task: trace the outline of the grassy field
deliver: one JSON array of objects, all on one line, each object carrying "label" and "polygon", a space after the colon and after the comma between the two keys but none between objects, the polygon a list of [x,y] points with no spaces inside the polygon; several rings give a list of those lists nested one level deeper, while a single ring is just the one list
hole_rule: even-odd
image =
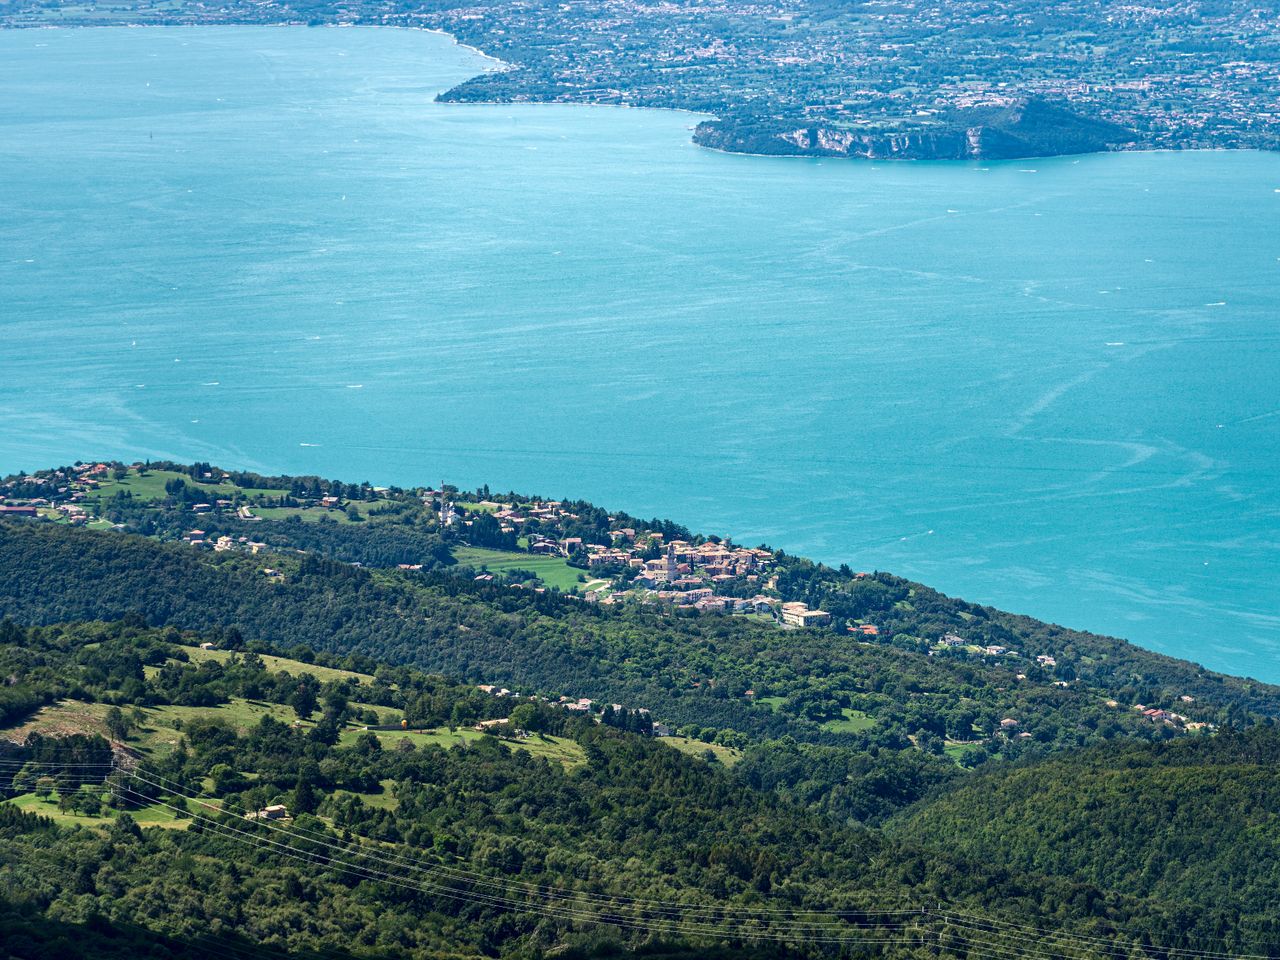
[{"label": "grassy field", "polygon": [[564,558],[507,551],[492,550],[467,546],[454,548],[453,553],[459,563],[479,569],[483,567],[495,574],[515,569],[532,571],[547,587],[557,587],[566,592],[572,591],[580,585],[585,571],[569,566]]},{"label": "grassy field", "polygon": [[129,735],[128,742],[144,755],[163,755],[175,746],[181,735],[179,726],[196,719],[215,717],[228,723],[243,734],[259,723],[265,715],[285,723],[293,723],[297,716],[289,706],[234,699],[227,703],[216,707],[195,707],[168,705],[144,708],[144,722]]},{"label": "grassy field", "polygon": [[0,732],[0,738],[22,743],[30,733],[37,732],[49,736],[66,736],[81,733],[107,735],[104,719],[109,706],[102,704],[93,704],[70,700],[64,700],[41,708],[28,721]]},{"label": "grassy field", "polygon": [[[331,509],[319,506],[305,507],[261,507],[251,506],[251,514],[273,521],[281,521],[297,515],[303,522],[317,522],[326,519],[339,523],[354,523],[346,514],[347,504],[340,509]],[[367,519],[371,510],[389,505],[393,501],[381,500],[373,501],[349,501],[348,504],[354,504],[359,515]]]},{"label": "grassy field", "polygon": [[[489,735],[467,728],[460,728],[451,732],[447,727],[421,731],[374,731],[385,749],[394,749],[399,742],[407,739],[417,747],[438,746],[447,749],[477,741]],[[520,750],[558,762],[569,768],[585,763],[585,754],[577,743],[568,739],[534,734],[526,740],[510,740],[500,737],[499,742],[508,749]],[[340,743],[345,746],[353,744],[363,731],[356,729],[348,729],[342,733]]]},{"label": "grassy field", "polygon": [[379,809],[394,810],[399,804],[393,794],[395,781],[391,779],[384,779],[379,782],[383,790],[379,793],[353,793],[346,791],[336,791],[335,796],[351,795],[360,797],[363,802],[368,806]]},{"label": "grassy field", "polygon": [[947,740],[944,746],[944,753],[955,762],[959,763],[965,755],[981,748],[981,743],[966,743]]},{"label": "grassy field", "polygon": [[[66,812],[59,809],[56,798],[50,799],[27,793],[4,801],[25,811],[47,817],[62,825],[102,826],[114,821],[117,812],[112,810],[101,816],[95,816]],[[184,830],[188,828],[190,821],[180,817],[178,813],[166,806],[157,805],[128,810],[130,816],[142,827],[154,827]]]},{"label": "grassy field", "polygon": [[[363,684],[372,683],[373,677],[367,674],[309,664],[300,661],[269,655],[259,655],[268,670],[274,672],[283,671],[292,675],[310,673],[322,682],[352,678]],[[184,648],[193,663],[198,663],[208,660],[226,662],[232,655],[232,651],[213,649],[206,650],[192,647]]]},{"label": "grassy field", "polygon": [[[214,717],[224,720],[243,732],[254,726],[265,716],[270,715],[283,722],[291,723],[297,718],[289,706],[234,699],[228,703],[215,707],[195,707],[166,705],[142,708],[143,722],[130,733],[127,743],[144,755],[161,755],[174,747],[181,736],[179,726],[197,718]],[[110,705],[70,700],[64,700],[41,709],[27,722],[0,732],[0,738],[21,742],[33,731],[48,736],[65,736],[78,733],[108,736],[104,718]]]},{"label": "grassy field", "polygon": [[822,724],[822,729],[827,731],[841,733],[857,733],[874,727],[877,721],[863,712],[845,707],[842,711],[843,716],[839,719],[830,720]]},{"label": "grassy field", "polygon": [[455,506],[465,511],[473,512],[494,513],[503,507],[501,504],[488,501],[474,502],[456,502]]},{"label": "grassy field", "polygon": [[755,698],[754,702],[768,706],[772,711],[776,712],[780,707],[786,698],[782,696],[771,696],[759,697]]},{"label": "grassy field", "polygon": [[728,767],[738,762],[742,757],[742,751],[716,744],[709,744],[704,742],[683,737],[664,737],[657,738],[657,742],[667,745],[702,760],[709,750],[718,761]]},{"label": "grassy field", "polygon": [[249,498],[257,496],[280,496],[288,492],[283,490],[241,488],[232,483],[206,483],[194,481],[188,474],[162,470],[149,470],[143,476],[131,467],[126,476],[120,480],[108,477],[99,487],[86,493],[86,500],[108,499],[123,491],[129,491],[135,499],[147,501],[165,499],[165,483],[175,479],[182,479],[188,487],[199,490],[213,499],[220,498],[229,499],[238,492]]}]

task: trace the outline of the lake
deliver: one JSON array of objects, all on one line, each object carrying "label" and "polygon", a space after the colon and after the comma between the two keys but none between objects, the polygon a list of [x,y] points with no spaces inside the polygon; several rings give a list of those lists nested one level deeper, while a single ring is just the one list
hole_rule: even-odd
[{"label": "lake", "polygon": [[1280,680],[1280,156],[1251,153],[1124,154],[984,165],[787,160],[721,155],[690,144],[690,114],[571,106],[442,106],[433,95],[493,64],[441,35],[386,29],[226,28],[0,31],[0,473],[92,458],[164,458],[385,483],[451,483],[574,497],[864,569],[887,569],[970,599],[1121,637],[1223,670]]}]

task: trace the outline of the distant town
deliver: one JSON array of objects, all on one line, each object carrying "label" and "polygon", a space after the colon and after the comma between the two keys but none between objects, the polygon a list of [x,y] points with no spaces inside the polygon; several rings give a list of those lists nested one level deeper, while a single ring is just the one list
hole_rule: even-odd
[{"label": "distant town", "polygon": [[443,30],[505,63],[450,90],[443,99],[476,102],[553,102],[677,108],[712,115],[693,135],[703,145],[739,152],[821,156],[996,159],[1123,149],[1276,148],[1280,141],[1280,25],[1273,9],[1245,2],[1152,4],[1073,0],[1044,4],[1021,0],[973,0],[944,4],[899,0],[833,5],[817,0],[759,0],[749,3],[621,0],[593,3],[468,1],[420,5],[397,0],[232,0],[218,4],[149,0],[112,4],[17,0],[0,13],[0,25],[20,28],[60,25],[274,23],[399,26]]}]

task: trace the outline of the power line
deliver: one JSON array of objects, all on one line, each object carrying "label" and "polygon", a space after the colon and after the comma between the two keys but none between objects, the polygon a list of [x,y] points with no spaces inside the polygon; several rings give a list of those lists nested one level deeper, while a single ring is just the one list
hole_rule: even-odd
[{"label": "power line", "polygon": [[[385,851],[376,853],[359,844],[349,846],[334,842],[335,838],[294,825],[286,830],[263,821],[253,821],[254,828],[319,847],[328,866],[361,878],[481,906],[524,912],[534,910],[557,919],[598,923],[657,933],[679,933],[735,939],[878,945],[939,943],[988,960],[1032,956],[1046,960],[1071,960],[1076,954],[1059,952],[1073,949],[1120,958],[1131,956],[1134,951],[1201,960],[1271,960],[1270,956],[1141,944],[1121,945],[1114,939],[1068,933],[967,913],[950,901],[938,900],[938,908],[862,911],[670,903],[495,879],[486,875]],[[316,858],[288,843],[201,813],[191,813],[186,801],[217,809],[181,785],[158,774],[120,767],[117,763],[60,763],[0,759],[0,772],[29,768],[76,769],[84,772],[61,777],[64,783],[103,782],[141,805],[159,805],[191,819],[212,834],[290,860],[313,864]],[[146,787],[182,800],[181,808],[147,792]],[[761,923],[759,928],[737,926],[727,931],[723,923]],[[543,903],[506,896],[514,889]],[[853,920],[865,925],[861,934],[849,929]],[[924,929],[925,923],[941,924],[934,933]],[[484,893],[474,887],[493,887],[500,892]],[[619,908],[634,910],[639,916],[625,916]],[[138,781],[143,791],[128,786],[129,780]]]}]

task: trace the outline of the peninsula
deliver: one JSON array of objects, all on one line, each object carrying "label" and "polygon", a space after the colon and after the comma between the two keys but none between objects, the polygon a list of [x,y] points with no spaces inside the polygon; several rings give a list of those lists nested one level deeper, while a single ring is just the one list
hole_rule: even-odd
[{"label": "peninsula", "polygon": [[1276,148],[1280,145],[1280,113],[1273,94],[1280,82],[1280,22],[1270,10],[1239,0],[1218,3],[1138,4],[1106,0],[1065,0],[1047,5],[1026,0],[975,0],[937,5],[917,0],[863,0],[845,5],[819,0],[762,0],[746,3],[701,0],[580,2],[461,0],[232,0],[216,5],[180,0],[139,0],[107,5],[48,0],[16,0],[0,12],[0,25],[11,27],[130,24],[295,24],[380,25],[440,29],[506,63],[442,94],[448,101],[582,103],[682,109],[713,115],[694,129],[695,142],[714,149],[767,155],[918,159],[1003,159],[1127,149]]}]

